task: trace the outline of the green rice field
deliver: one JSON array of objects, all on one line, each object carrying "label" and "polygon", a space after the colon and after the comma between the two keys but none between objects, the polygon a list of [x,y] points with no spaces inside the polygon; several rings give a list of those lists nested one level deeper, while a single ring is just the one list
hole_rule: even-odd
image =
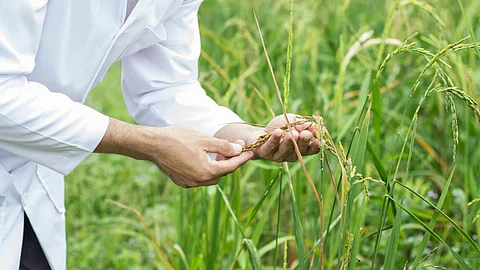
[{"label": "green rice field", "polygon": [[[296,0],[287,0],[204,0],[199,13],[202,41],[199,79],[207,93],[220,104],[229,107],[249,123],[266,124],[275,115],[283,114],[264,51],[253,12],[257,17],[286,111],[306,116],[320,115],[331,137],[331,143],[320,154],[304,158],[305,171],[301,162],[283,164],[254,160],[223,179],[218,186],[184,189],[175,185],[152,164],[120,156],[93,154],[66,178],[68,269],[410,269],[480,269],[480,113],[477,103],[480,99],[480,1],[456,0]],[[124,105],[120,88],[121,63],[116,63],[87,99],[88,105],[110,116],[133,123]],[[121,208],[115,201],[134,209]],[[305,170],[311,178],[314,188],[309,183]],[[144,218],[143,222],[133,209]]]}]

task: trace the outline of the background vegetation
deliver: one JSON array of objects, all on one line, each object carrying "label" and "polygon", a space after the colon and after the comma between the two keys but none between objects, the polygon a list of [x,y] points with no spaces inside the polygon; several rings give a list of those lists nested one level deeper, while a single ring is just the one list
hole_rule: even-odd
[{"label": "background vegetation", "polygon": [[[92,155],[66,179],[68,251],[68,264],[71,269],[169,269],[168,262],[176,269],[250,269],[250,259],[259,258],[264,268],[292,268],[296,266],[318,269],[322,257],[326,268],[389,269],[418,268],[480,269],[479,251],[480,213],[480,172],[479,123],[472,111],[480,97],[480,51],[476,49],[448,50],[419,77],[429,61],[446,46],[467,37],[463,43],[474,43],[480,34],[480,1],[448,0],[353,0],[349,1],[297,0],[294,7],[292,64],[288,111],[304,115],[321,115],[335,143],[342,143],[361,175],[342,180],[339,164],[331,154],[326,155],[333,173],[333,179],[320,155],[305,159],[306,166],[322,198],[324,238],[319,242],[321,225],[318,205],[298,162],[288,165],[288,170],[281,164],[253,161],[233,174],[224,178],[219,186],[186,190],[177,187],[151,164],[117,156]],[[206,0],[200,10],[203,51],[200,63],[200,80],[208,93],[220,104],[230,107],[247,122],[263,124],[268,123],[272,113],[282,113],[269,72],[252,12],[256,12],[278,81],[283,81],[287,59],[290,7],[290,0]],[[103,81],[89,96],[88,105],[111,116],[131,122],[122,100],[120,86],[120,62],[112,67]],[[391,57],[375,85],[374,78],[384,59],[415,32],[419,33],[409,41],[433,54],[428,56],[408,48]],[[108,198],[138,209],[143,214],[161,248],[159,253],[136,215],[108,202]],[[352,185],[365,177],[385,181],[388,185],[371,181]],[[379,42],[381,37],[390,38],[391,45]],[[458,89],[471,96],[471,100],[459,94]],[[244,243],[251,248],[237,253]],[[347,196],[336,199],[336,187],[341,195]],[[314,244],[323,243],[323,252]],[[388,193],[397,203],[386,199]]]}]

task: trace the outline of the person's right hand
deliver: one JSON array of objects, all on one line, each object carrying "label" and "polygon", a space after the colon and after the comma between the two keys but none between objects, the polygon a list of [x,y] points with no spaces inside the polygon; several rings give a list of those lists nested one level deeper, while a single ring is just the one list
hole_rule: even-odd
[{"label": "person's right hand", "polygon": [[[237,144],[233,144],[225,140],[206,135],[191,128],[184,126],[175,125],[161,128],[153,128],[158,134],[158,143],[152,148],[151,159],[163,172],[167,174],[174,183],[185,188],[214,185],[219,183],[221,177],[232,172],[252,158],[254,153],[248,152],[241,153],[241,145]],[[225,158],[219,160],[212,160],[207,153],[215,153]]]}]

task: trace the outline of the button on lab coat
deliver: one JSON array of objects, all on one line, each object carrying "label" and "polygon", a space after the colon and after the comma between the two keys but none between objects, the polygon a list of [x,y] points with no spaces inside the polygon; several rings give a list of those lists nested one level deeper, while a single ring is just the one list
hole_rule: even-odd
[{"label": "button on lab coat", "polygon": [[88,0],[76,1],[54,0],[0,0],[0,269],[18,269],[21,251],[24,211],[28,215],[49,263],[53,269],[66,269],[66,255],[64,189],[63,176],[68,174],[96,148],[108,126],[108,117],[82,104],[90,90],[101,80],[111,65],[118,60],[122,60],[122,90],[128,110],[134,119],[142,125],[161,126],[176,124],[186,125],[213,136],[225,123],[242,121],[232,111],[218,105],[206,95],[197,80],[197,62],[200,52],[200,41],[197,18],[197,12],[202,0],[140,0],[126,20],[126,0]]}]

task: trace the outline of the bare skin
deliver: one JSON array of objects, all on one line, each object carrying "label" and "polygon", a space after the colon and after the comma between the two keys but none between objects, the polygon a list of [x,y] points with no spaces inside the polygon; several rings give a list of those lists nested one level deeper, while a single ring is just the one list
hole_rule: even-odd
[{"label": "bare skin", "polygon": [[[270,160],[275,162],[294,161],[298,158],[295,153],[292,139],[296,140],[303,155],[310,155],[318,153],[318,140],[312,140],[313,135],[308,125],[296,126],[293,134],[276,128],[286,124],[282,115],[272,120],[265,129],[246,125],[233,124],[227,125],[217,132],[214,137],[209,136],[188,127],[176,125],[167,127],[153,127],[133,125],[111,118],[106,134],[95,150],[96,153],[118,154],[141,160],[148,160],[152,162],[169,177],[176,184],[185,188],[214,185],[219,183],[221,177],[232,172],[253,158]],[[241,146],[252,143],[265,132],[273,132],[271,137],[265,144],[251,152],[241,152]],[[213,161],[207,153],[217,153],[217,158]],[[294,115],[289,116],[293,121]]]}]

